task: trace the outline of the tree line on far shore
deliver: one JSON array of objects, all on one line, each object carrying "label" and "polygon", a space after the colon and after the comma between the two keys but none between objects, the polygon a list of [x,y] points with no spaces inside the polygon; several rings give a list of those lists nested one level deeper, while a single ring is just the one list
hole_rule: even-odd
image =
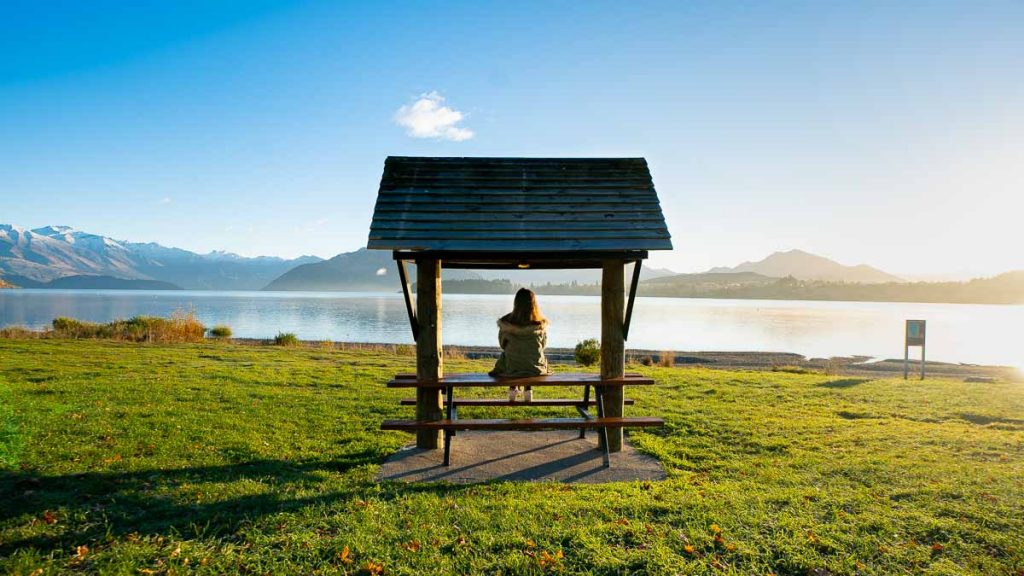
[{"label": "tree line on far shore", "polygon": [[[962,282],[918,282],[867,284],[795,279],[791,277],[747,280],[731,282],[720,278],[713,282],[693,281],[698,275],[684,275],[641,282],[638,288],[639,296],[694,298],[857,301],[944,303],[1024,304],[1024,271],[1016,271],[989,278],[983,278]],[[521,285],[506,279],[492,280],[467,279],[443,281],[443,291],[450,293],[493,294],[513,294]],[[561,284],[542,284],[530,286],[537,294],[560,295],[601,295],[600,284],[582,284],[574,282]]]}]

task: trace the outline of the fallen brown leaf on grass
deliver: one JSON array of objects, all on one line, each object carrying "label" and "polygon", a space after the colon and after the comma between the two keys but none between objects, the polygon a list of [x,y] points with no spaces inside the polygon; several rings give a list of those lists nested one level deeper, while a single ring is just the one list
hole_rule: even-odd
[{"label": "fallen brown leaf on grass", "polygon": [[558,565],[564,557],[563,552],[560,550],[552,555],[546,551],[542,551],[538,559],[540,567],[545,569],[554,567]]},{"label": "fallen brown leaf on grass", "polygon": [[421,547],[421,543],[417,540],[413,540],[402,545],[403,548],[409,551],[414,553],[419,551]]},{"label": "fallen brown leaf on grass", "polygon": [[350,556],[350,550],[348,546],[345,546],[342,551],[338,554],[338,558],[342,563],[347,564],[351,564],[353,561]]}]

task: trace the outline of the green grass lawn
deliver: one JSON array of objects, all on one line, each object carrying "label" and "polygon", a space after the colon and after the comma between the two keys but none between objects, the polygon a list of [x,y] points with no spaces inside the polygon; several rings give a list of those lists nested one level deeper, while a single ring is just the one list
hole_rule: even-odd
[{"label": "green grass lawn", "polygon": [[[588,485],[498,483],[466,486],[382,484],[373,480],[381,460],[412,437],[378,430],[381,419],[410,416],[413,408],[397,406],[406,391],[385,389],[384,381],[396,372],[412,370],[414,357],[375,352],[221,344],[144,345],[94,341],[0,340],[0,573],[339,573],[850,574],[1024,574],[1024,384],[969,384],[950,380],[867,380],[817,375],[676,368],[636,368],[655,377],[660,385],[629,390],[638,403],[627,414],[664,416],[667,427],[633,434],[632,443],[662,460],[670,476],[665,482]],[[448,361],[448,371],[484,371],[487,362]],[[493,409],[466,410],[465,417],[504,414]]]}]

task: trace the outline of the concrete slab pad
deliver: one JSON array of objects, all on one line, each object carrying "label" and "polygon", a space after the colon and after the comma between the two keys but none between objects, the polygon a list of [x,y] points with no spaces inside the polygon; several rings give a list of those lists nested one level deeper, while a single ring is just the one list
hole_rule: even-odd
[{"label": "concrete slab pad", "polygon": [[579,439],[576,431],[559,430],[536,432],[508,431],[459,431],[453,442],[450,467],[443,467],[443,450],[420,450],[411,445],[392,455],[381,467],[377,480],[413,482],[431,482],[472,483],[492,481],[550,481],[568,483],[598,483],[665,479],[666,473],[657,459],[639,452],[625,441],[622,452],[611,454],[611,468],[603,467],[602,452],[597,449],[597,434],[589,431],[586,439]]}]

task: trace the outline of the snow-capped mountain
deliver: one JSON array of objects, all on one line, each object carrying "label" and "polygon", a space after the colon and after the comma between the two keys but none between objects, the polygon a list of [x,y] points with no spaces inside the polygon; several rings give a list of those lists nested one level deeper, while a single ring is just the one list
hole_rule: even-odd
[{"label": "snow-capped mountain", "polygon": [[235,290],[258,289],[297,265],[320,261],[318,257],[309,256],[293,259],[270,257],[249,258],[225,252],[202,254],[152,243],[132,243],[76,230],[67,226],[49,226],[33,229],[25,229],[14,225],[0,224],[0,276],[15,284],[21,279],[43,282],[74,275],[99,275],[125,279],[161,280],[189,289],[210,289]]}]

